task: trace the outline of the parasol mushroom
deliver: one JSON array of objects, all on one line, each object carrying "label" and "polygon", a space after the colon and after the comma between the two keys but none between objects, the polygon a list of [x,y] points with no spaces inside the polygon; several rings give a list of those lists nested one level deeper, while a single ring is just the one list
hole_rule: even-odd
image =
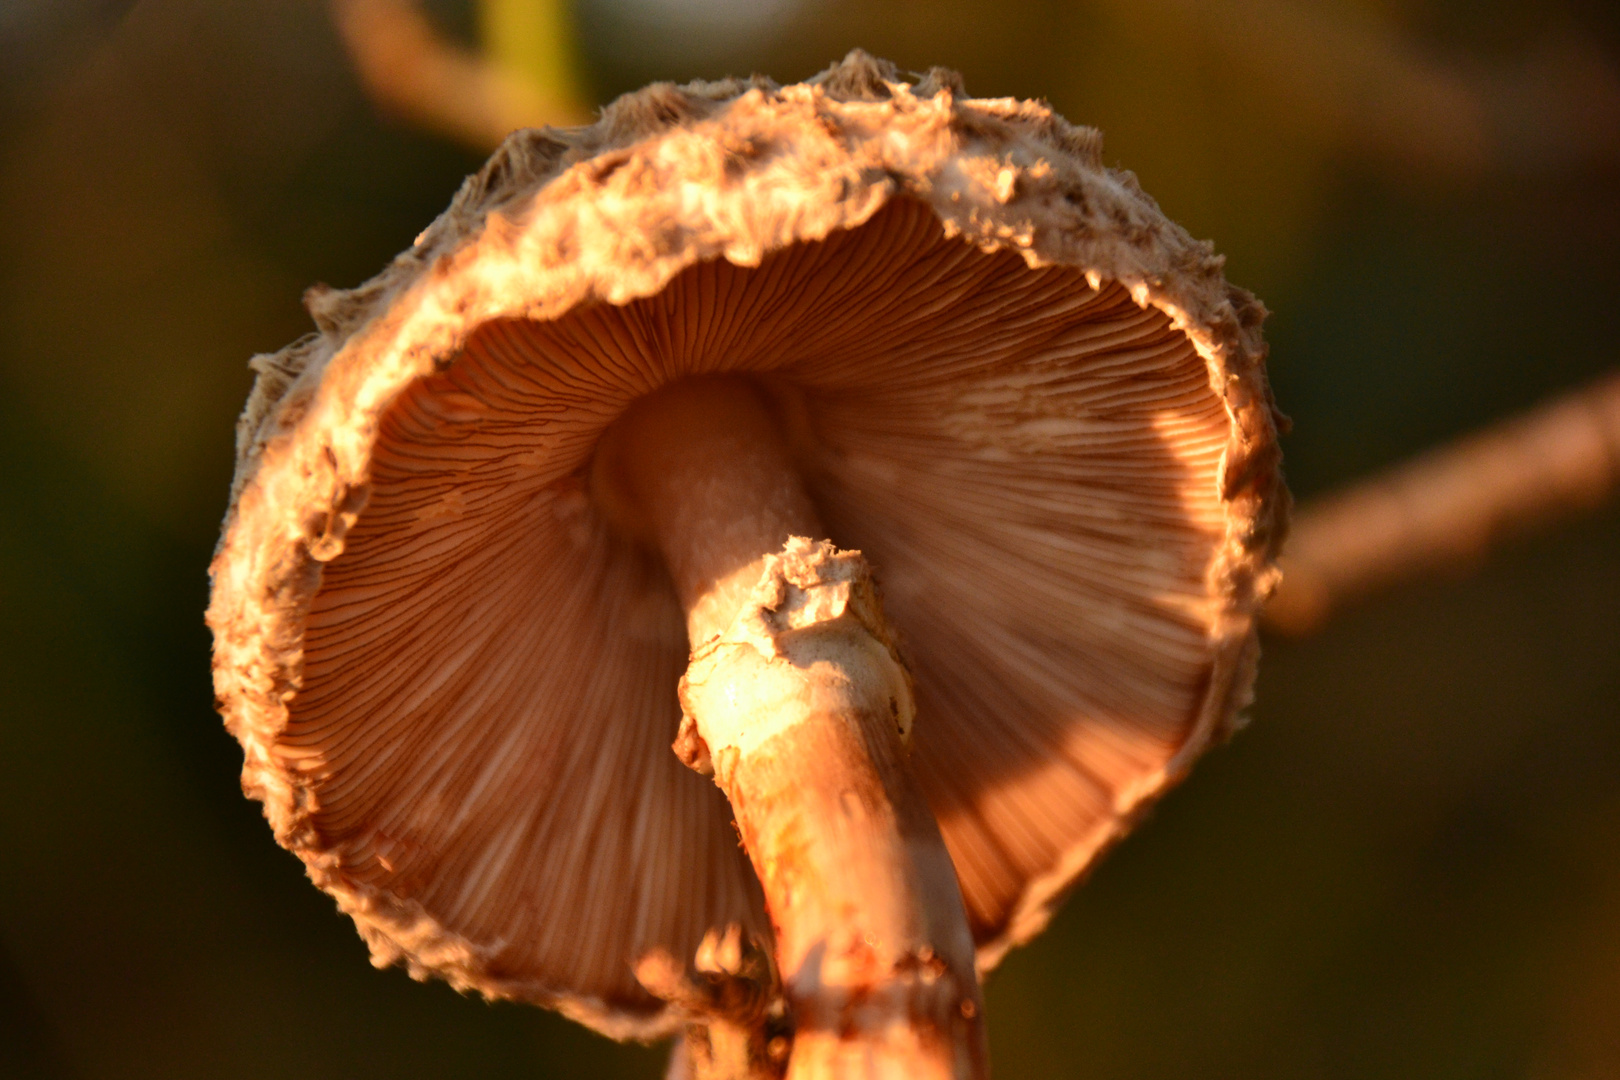
[{"label": "parasol mushroom", "polygon": [[245,749],[244,790],[262,801],[277,838],[355,921],[377,964],[555,1008],[614,1037],[655,1038],[688,1026],[682,1067],[710,1075],[986,1076],[979,975],[1036,932],[1094,857],[1234,722],[1252,687],[1256,607],[1269,590],[1285,506],[1256,300],[1223,281],[1220,258],[1166,219],[1129,176],[1102,168],[1098,137],[1033,102],[972,99],[941,69],[913,84],[860,52],[807,83],[781,88],[764,79],[654,87],[618,100],[592,128],[516,132],[411,249],[364,287],[307,296],[319,332],[253,364],[260,375],[239,428],[237,481],[212,574],[216,688],[224,718]]}]

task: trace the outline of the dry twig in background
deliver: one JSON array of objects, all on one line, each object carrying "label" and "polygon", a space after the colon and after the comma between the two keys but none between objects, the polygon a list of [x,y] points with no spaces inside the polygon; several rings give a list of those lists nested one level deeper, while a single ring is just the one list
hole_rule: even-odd
[{"label": "dry twig in background", "polygon": [[1306,634],[1318,628],[1336,609],[1372,591],[1427,572],[1466,569],[1477,563],[1497,539],[1601,505],[1620,484],[1620,372],[1531,412],[1431,452],[1350,489],[1308,505],[1297,515],[1286,550],[1283,584],[1265,612],[1270,629],[1288,634]]},{"label": "dry twig in background", "polygon": [[577,101],[540,87],[534,81],[445,40],[410,0],[331,0],[334,19],[367,92],[378,105],[424,127],[486,152],[515,129],[548,125],[564,126],[589,122],[589,114]]}]

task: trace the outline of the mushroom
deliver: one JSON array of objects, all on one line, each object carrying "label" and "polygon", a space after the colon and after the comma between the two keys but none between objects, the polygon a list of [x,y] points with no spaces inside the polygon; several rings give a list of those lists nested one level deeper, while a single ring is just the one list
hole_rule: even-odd
[{"label": "mushroom", "polygon": [[808,83],[781,87],[763,79],[652,87],[618,100],[592,128],[515,132],[409,251],[360,289],[306,296],[319,332],[266,357],[238,431],[238,471],[212,577],[216,691],[227,726],[245,747],[244,791],[262,801],[277,838],[355,921],[375,960],[485,994],[549,1005],[613,1037],[656,1038],[688,1026],[682,1067],[708,1074],[882,1076],[987,1076],[979,976],[1040,930],[1079,875],[1236,717],[1251,695],[1257,606],[1269,590],[1285,508],[1257,300],[1223,281],[1220,258],[1166,219],[1130,176],[1101,167],[1099,137],[1033,102],[967,99],[955,75],[938,69],[913,84],[859,51]]}]

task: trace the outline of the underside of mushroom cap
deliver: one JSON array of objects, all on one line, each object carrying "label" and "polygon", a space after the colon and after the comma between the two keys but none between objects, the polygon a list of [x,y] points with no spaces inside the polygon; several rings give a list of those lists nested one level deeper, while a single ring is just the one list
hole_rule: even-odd
[{"label": "underside of mushroom cap", "polygon": [[679,607],[657,559],[612,533],[584,483],[597,437],[633,400],[676,378],[727,372],[751,377],[778,416],[833,540],[868,554],[918,688],[914,763],[957,867],[984,969],[1037,931],[1089,862],[1235,718],[1252,685],[1255,607],[1268,589],[1285,509],[1257,301],[1223,281],[1220,259],[1165,218],[1129,177],[1100,167],[1098,138],[1031,102],[968,99],[948,72],[911,84],[859,52],[811,82],[782,88],[763,80],[653,87],[615,102],[590,129],[516,132],[409,251],[360,289],[308,296],[320,332],[254,365],[261,375],[241,423],[234,499],[213,569],[216,695],[245,752],[243,789],[262,802],[278,838],[356,921],[375,957],[485,993],[552,1005],[614,1036],[657,1036],[679,1021],[630,974],[634,959],[654,946],[688,958],[708,928],[736,921],[768,937],[758,893],[720,793],[671,754],[687,647]]}]

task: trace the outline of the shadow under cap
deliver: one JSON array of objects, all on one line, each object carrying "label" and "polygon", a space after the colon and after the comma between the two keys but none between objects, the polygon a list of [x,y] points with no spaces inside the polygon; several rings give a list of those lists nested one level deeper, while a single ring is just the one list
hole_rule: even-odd
[{"label": "shadow under cap", "polygon": [[594,441],[633,400],[681,376],[746,375],[775,399],[814,504],[836,543],[867,552],[918,687],[914,765],[955,861],[984,970],[1043,927],[1060,895],[1248,702],[1255,654],[1254,611],[1269,588],[1285,509],[1257,301],[1223,281],[1220,258],[1165,218],[1128,175],[1101,168],[1098,136],[1029,101],[967,99],[949,72],[907,86],[890,66],[857,52],[811,82],[782,88],[764,79],[652,87],[614,103],[591,128],[516,132],[409,251],[360,289],[308,294],[319,332],[267,358],[240,424],[233,502],[212,571],[216,690],[227,725],[245,747],[244,790],[261,801],[278,838],[355,920],[375,959],[487,994],[549,1004],[613,1036],[654,1037],[681,1020],[634,981],[632,963],[654,946],[689,958],[708,928],[736,921],[769,938],[757,890],[720,793],[670,753],[687,650],[679,607],[658,562],[608,527],[585,490]]}]

